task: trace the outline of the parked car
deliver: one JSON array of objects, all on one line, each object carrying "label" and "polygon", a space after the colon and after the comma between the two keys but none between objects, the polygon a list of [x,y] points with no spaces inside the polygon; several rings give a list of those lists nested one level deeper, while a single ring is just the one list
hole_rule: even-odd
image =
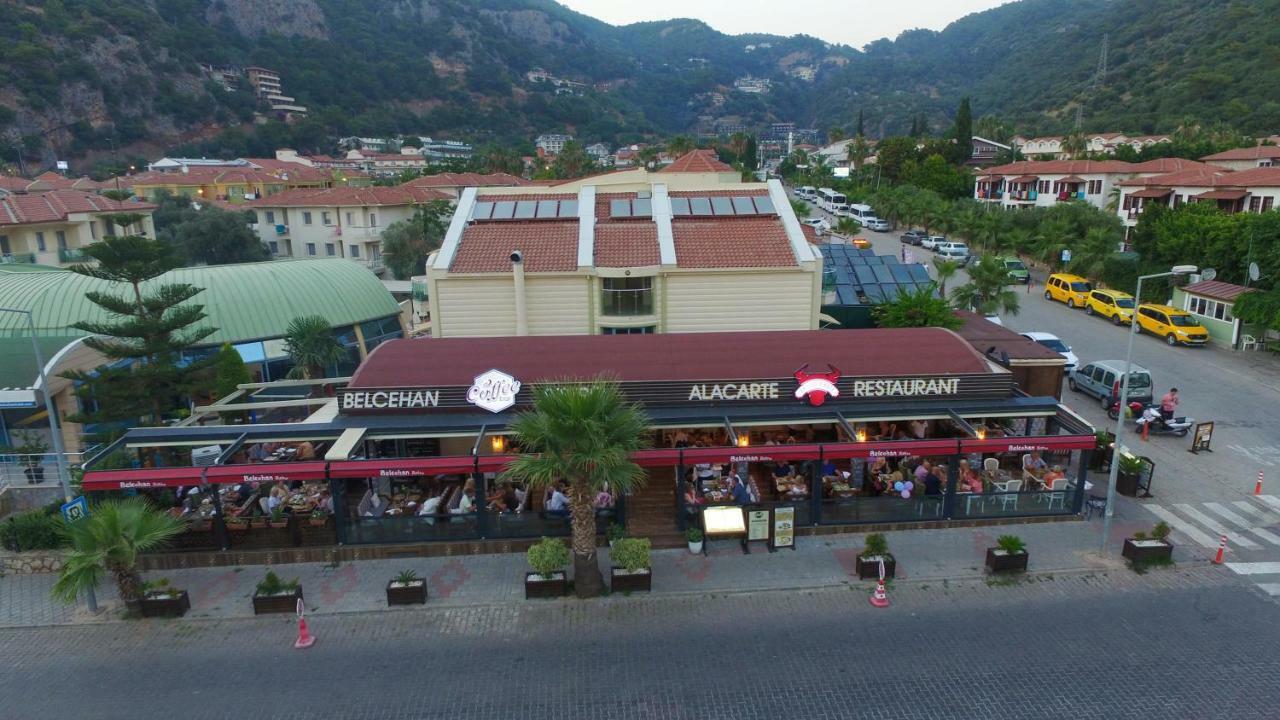
[{"label": "parked car", "polygon": [[1114,290],[1095,289],[1090,292],[1085,308],[1087,314],[1099,316],[1109,319],[1116,325],[1131,324],[1135,307],[1135,300],[1133,296],[1123,292]]},{"label": "parked car", "polygon": [[1023,284],[1028,284],[1030,281],[1030,274],[1023,262],[1017,257],[1000,257],[999,260],[1007,270],[1009,279],[1012,282]]},{"label": "parked car", "polygon": [[932,235],[924,238],[920,243],[925,249],[934,250],[936,249],[937,245],[948,241],[946,237],[941,235]]},{"label": "parked car", "polygon": [[[1123,374],[1125,363],[1121,360],[1103,360],[1091,362],[1069,374],[1068,385],[1071,390],[1099,398],[1104,409],[1110,409],[1117,381]],[[1135,364],[1131,364],[1129,378],[1127,400],[1149,403],[1153,400],[1153,387],[1151,374],[1148,370]]]},{"label": "parked car", "polygon": [[927,236],[922,230],[908,230],[899,238],[902,243],[919,246]]},{"label": "parked car", "polygon": [[1143,303],[1137,307],[1137,321],[1139,334],[1144,331],[1163,338],[1171,346],[1181,344],[1191,346],[1204,346],[1209,340],[1209,332],[1188,312],[1171,306],[1147,303]]},{"label": "parked car", "polygon": [[999,315],[993,314],[984,315],[985,320],[992,323],[1003,327],[1003,323]]},{"label": "parked car", "polygon": [[1077,275],[1066,273],[1056,273],[1049,276],[1044,295],[1045,299],[1062,302],[1073,308],[1083,308],[1093,287],[1086,279]]},{"label": "parked car", "polygon": [[947,259],[959,261],[962,264],[967,264],[970,258],[968,248],[966,244],[961,242],[945,242],[939,244],[934,248],[938,255]]},{"label": "parked car", "polygon": [[830,230],[830,225],[824,218],[806,218],[800,223],[813,227],[817,234],[821,235]]},{"label": "parked car", "polygon": [[1063,356],[1067,362],[1064,369],[1064,373],[1069,373],[1076,369],[1078,362],[1078,358],[1066,344],[1054,334],[1040,332],[1025,332],[1023,336]]},{"label": "parked car", "polygon": [[871,220],[867,221],[866,225],[867,229],[879,232],[888,232],[891,228],[891,224],[886,219],[876,218]]}]

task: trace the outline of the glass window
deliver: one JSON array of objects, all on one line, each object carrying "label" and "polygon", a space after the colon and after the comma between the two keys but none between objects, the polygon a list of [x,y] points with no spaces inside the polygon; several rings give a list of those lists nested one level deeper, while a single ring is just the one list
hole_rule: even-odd
[{"label": "glass window", "polygon": [[602,315],[615,316],[649,315],[653,313],[653,293],[651,277],[625,277],[621,278],[602,278],[602,297],[601,301]]},{"label": "glass window", "polygon": [[55,231],[57,245],[59,249],[67,249],[68,246],[65,231]]},{"label": "glass window", "polygon": [[43,232],[36,232],[36,237],[37,247],[38,251],[42,252],[46,251],[46,246],[45,237]]},{"label": "glass window", "polygon": [[350,245],[350,256],[353,258],[360,258],[360,249],[358,245]]},{"label": "glass window", "polygon": [[369,213],[369,227],[377,227],[377,217],[375,213]]},{"label": "glass window", "polygon": [[327,210],[322,213],[322,224],[325,226],[329,226],[332,224],[332,220],[331,215]]},{"label": "glass window", "polygon": [[1194,318],[1188,315],[1176,314],[1171,316],[1170,323],[1175,326],[1186,327],[1191,327],[1198,326],[1199,322]]},{"label": "glass window", "polygon": [[312,213],[309,211],[305,211],[302,213],[304,225],[313,225],[312,217]]},{"label": "glass window", "polygon": [[353,218],[353,212],[346,212],[345,217],[346,215],[346,223],[349,227],[354,225]]},{"label": "glass window", "polygon": [[601,335],[643,334],[653,334],[656,330],[655,326],[648,326],[626,327],[601,327]]},{"label": "glass window", "polygon": [[1134,298],[1117,298],[1114,304],[1122,308],[1126,308],[1130,309],[1134,307]]},{"label": "glass window", "polygon": [[1086,282],[1072,282],[1071,285],[1071,289],[1077,292],[1086,292],[1091,290],[1091,285]]},{"label": "glass window", "polygon": [[309,256],[316,256],[316,247],[315,243],[306,243],[306,251]]},{"label": "glass window", "polygon": [[336,255],[334,243],[325,243],[326,256],[332,256]]},{"label": "glass window", "polygon": [[267,224],[275,224],[275,215],[274,211],[265,211],[266,220]]},{"label": "glass window", "polygon": [[279,247],[277,241],[271,240],[273,241],[268,241],[268,245],[270,252],[274,255],[279,254]]}]

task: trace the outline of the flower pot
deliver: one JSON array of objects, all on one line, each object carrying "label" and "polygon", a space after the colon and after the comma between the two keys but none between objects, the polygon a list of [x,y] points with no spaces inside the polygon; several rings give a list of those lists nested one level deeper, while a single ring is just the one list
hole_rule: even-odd
[{"label": "flower pot", "polygon": [[563,571],[555,571],[548,577],[544,577],[534,572],[527,572],[525,582],[525,599],[562,597],[567,594],[567,574]]},{"label": "flower pot", "polygon": [[703,548],[703,541],[696,541],[698,542],[689,541],[688,544],[689,551],[694,554],[698,554],[702,552]]},{"label": "flower pot", "polygon": [[425,604],[427,598],[426,581],[421,579],[402,585],[393,580],[388,583],[386,591],[388,605],[402,605]]},{"label": "flower pot", "polygon": [[268,521],[266,517],[253,517],[249,522],[250,526],[254,528],[260,528],[258,529],[266,528],[268,524]]},{"label": "flower pot", "polygon": [[1140,476],[1136,473],[1127,473],[1121,470],[1117,475],[1116,493],[1132,497],[1137,497],[1139,490],[1138,482]]},{"label": "flower pot", "polygon": [[238,533],[247,531],[249,527],[247,523],[243,522],[232,523],[232,522],[226,523],[226,527],[229,532]]},{"label": "flower pot", "polygon": [[646,569],[634,572],[630,572],[621,567],[613,566],[611,570],[611,591],[615,593],[624,592],[650,592],[652,573],[650,569]]},{"label": "flower pot", "polygon": [[292,613],[296,612],[298,600],[303,599],[302,589],[300,588],[277,595],[260,595],[255,592],[252,601],[255,615],[263,614]]},{"label": "flower pot", "polygon": [[895,577],[896,561],[890,553],[883,556],[858,556],[855,562],[855,570],[859,579],[866,579],[879,580],[879,559],[883,557],[885,570],[885,579]]},{"label": "flower pot", "polygon": [[986,568],[992,573],[1015,572],[1027,572],[1029,555],[1025,550],[1017,553],[1009,553],[999,548],[988,548],[986,554]]},{"label": "flower pot", "polygon": [[318,518],[314,517],[309,517],[308,522],[309,526],[314,527],[325,527],[328,522],[328,517],[322,517]]},{"label": "flower pot", "polygon": [[182,589],[181,591],[161,592],[153,591],[146,594],[138,603],[138,609],[143,617],[182,617],[190,607],[190,602],[188,592]]},{"label": "flower pot", "polygon": [[269,522],[269,527],[276,529],[287,529],[289,525],[289,521],[287,519],[283,520],[274,520]]},{"label": "flower pot", "polygon": [[1136,564],[1146,564],[1154,562],[1161,562],[1172,561],[1172,554],[1174,546],[1166,540],[1146,539],[1140,540],[1133,538],[1125,538],[1121,556]]}]

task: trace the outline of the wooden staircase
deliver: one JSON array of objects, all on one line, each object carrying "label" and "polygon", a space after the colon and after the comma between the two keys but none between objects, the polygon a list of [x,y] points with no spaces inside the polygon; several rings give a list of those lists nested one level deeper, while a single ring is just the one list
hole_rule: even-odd
[{"label": "wooden staircase", "polygon": [[649,478],[644,487],[634,491],[626,498],[627,529],[630,536],[650,538],[654,548],[668,548],[684,546],[685,542],[683,535],[677,528],[675,502],[675,468],[651,468],[649,472]]}]

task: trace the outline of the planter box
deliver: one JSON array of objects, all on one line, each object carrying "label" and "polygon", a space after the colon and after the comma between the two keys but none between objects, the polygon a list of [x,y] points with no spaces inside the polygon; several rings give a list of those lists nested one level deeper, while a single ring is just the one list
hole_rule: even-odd
[{"label": "planter box", "polygon": [[328,516],[320,518],[308,517],[308,525],[311,527],[325,527],[328,523]]},{"label": "planter box", "polygon": [[[1109,469],[1110,464],[1114,450],[1109,446],[1093,449],[1090,459],[1089,470],[1100,472]],[[1113,438],[1107,442],[1114,442]]]},{"label": "planter box", "polygon": [[229,522],[225,524],[228,532],[237,533],[247,532],[248,528],[248,523],[233,523]]},{"label": "planter box", "polygon": [[276,529],[288,529],[290,522],[288,519],[282,519],[284,520],[274,521],[274,520],[269,522],[269,527]]},{"label": "planter box", "polygon": [[[878,560],[880,556],[870,556],[865,559],[860,555],[856,558],[855,565],[855,569],[859,579],[867,580],[865,579],[879,580],[879,565]],[[896,562],[891,554],[884,555],[885,575],[886,579],[895,577]]]},{"label": "planter box", "polygon": [[559,571],[552,574],[551,578],[546,578],[534,572],[526,572],[525,595],[526,599],[543,598],[553,598],[562,597],[567,594],[567,574],[563,571]]},{"label": "planter box", "polygon": [[1138,482],[1139,480],[1139,475],[1122,472],[1119,472],[1117,476],[1116,492],[1123,495],[1131,497],[1137,497],[1139,490]]},{"label": "planter box", "polygon": [[389,582],[386,591],[388,605],[402,605],[425,604],[427,596],[425,580],[418,580],[410,584],[402,586],[396,586],[394,580]]},{"label": "planter box", "polygon": [[171,597],[160,597],[144,596],[138,603],[140,612],[143,617],[182,617],[190,607],[190,602],[188,592],[183,590]]},{"label": "planter box", "polygon": [[648,570],[632,573],[621,567],[613,566],[611,570],[611,591],[615,593],[624,592],[649,592],[651,588],[652,571]]},{"label": "planter box", "polygon": [[289,613],[295,613],[297,608],[297,601],[303,598],[302,588],[287,594],[279,595],[261,596],[255,593],[252,599],[255,615],[264,614]]},{"label": "planter box", "polygon": [[1174,547],[1170,542],[1150,539],[1142,540],[1137,540],[1133,538],[1126,538],[1123,545],[1122,556],[1136,564],[1144,564],[1154,562],[1171,561]]},{"label": "planter box", "polygon": [[998,548],[987,548],[985,566],[992,573],[1013,572],[1027,572],[1029,555],[1026,551],[1010,554]]},{"label": "planter box", "polygon": [[262,529],[268,527],[268,521],[266,517],[254,517],[249,521],[250,527]]}]

